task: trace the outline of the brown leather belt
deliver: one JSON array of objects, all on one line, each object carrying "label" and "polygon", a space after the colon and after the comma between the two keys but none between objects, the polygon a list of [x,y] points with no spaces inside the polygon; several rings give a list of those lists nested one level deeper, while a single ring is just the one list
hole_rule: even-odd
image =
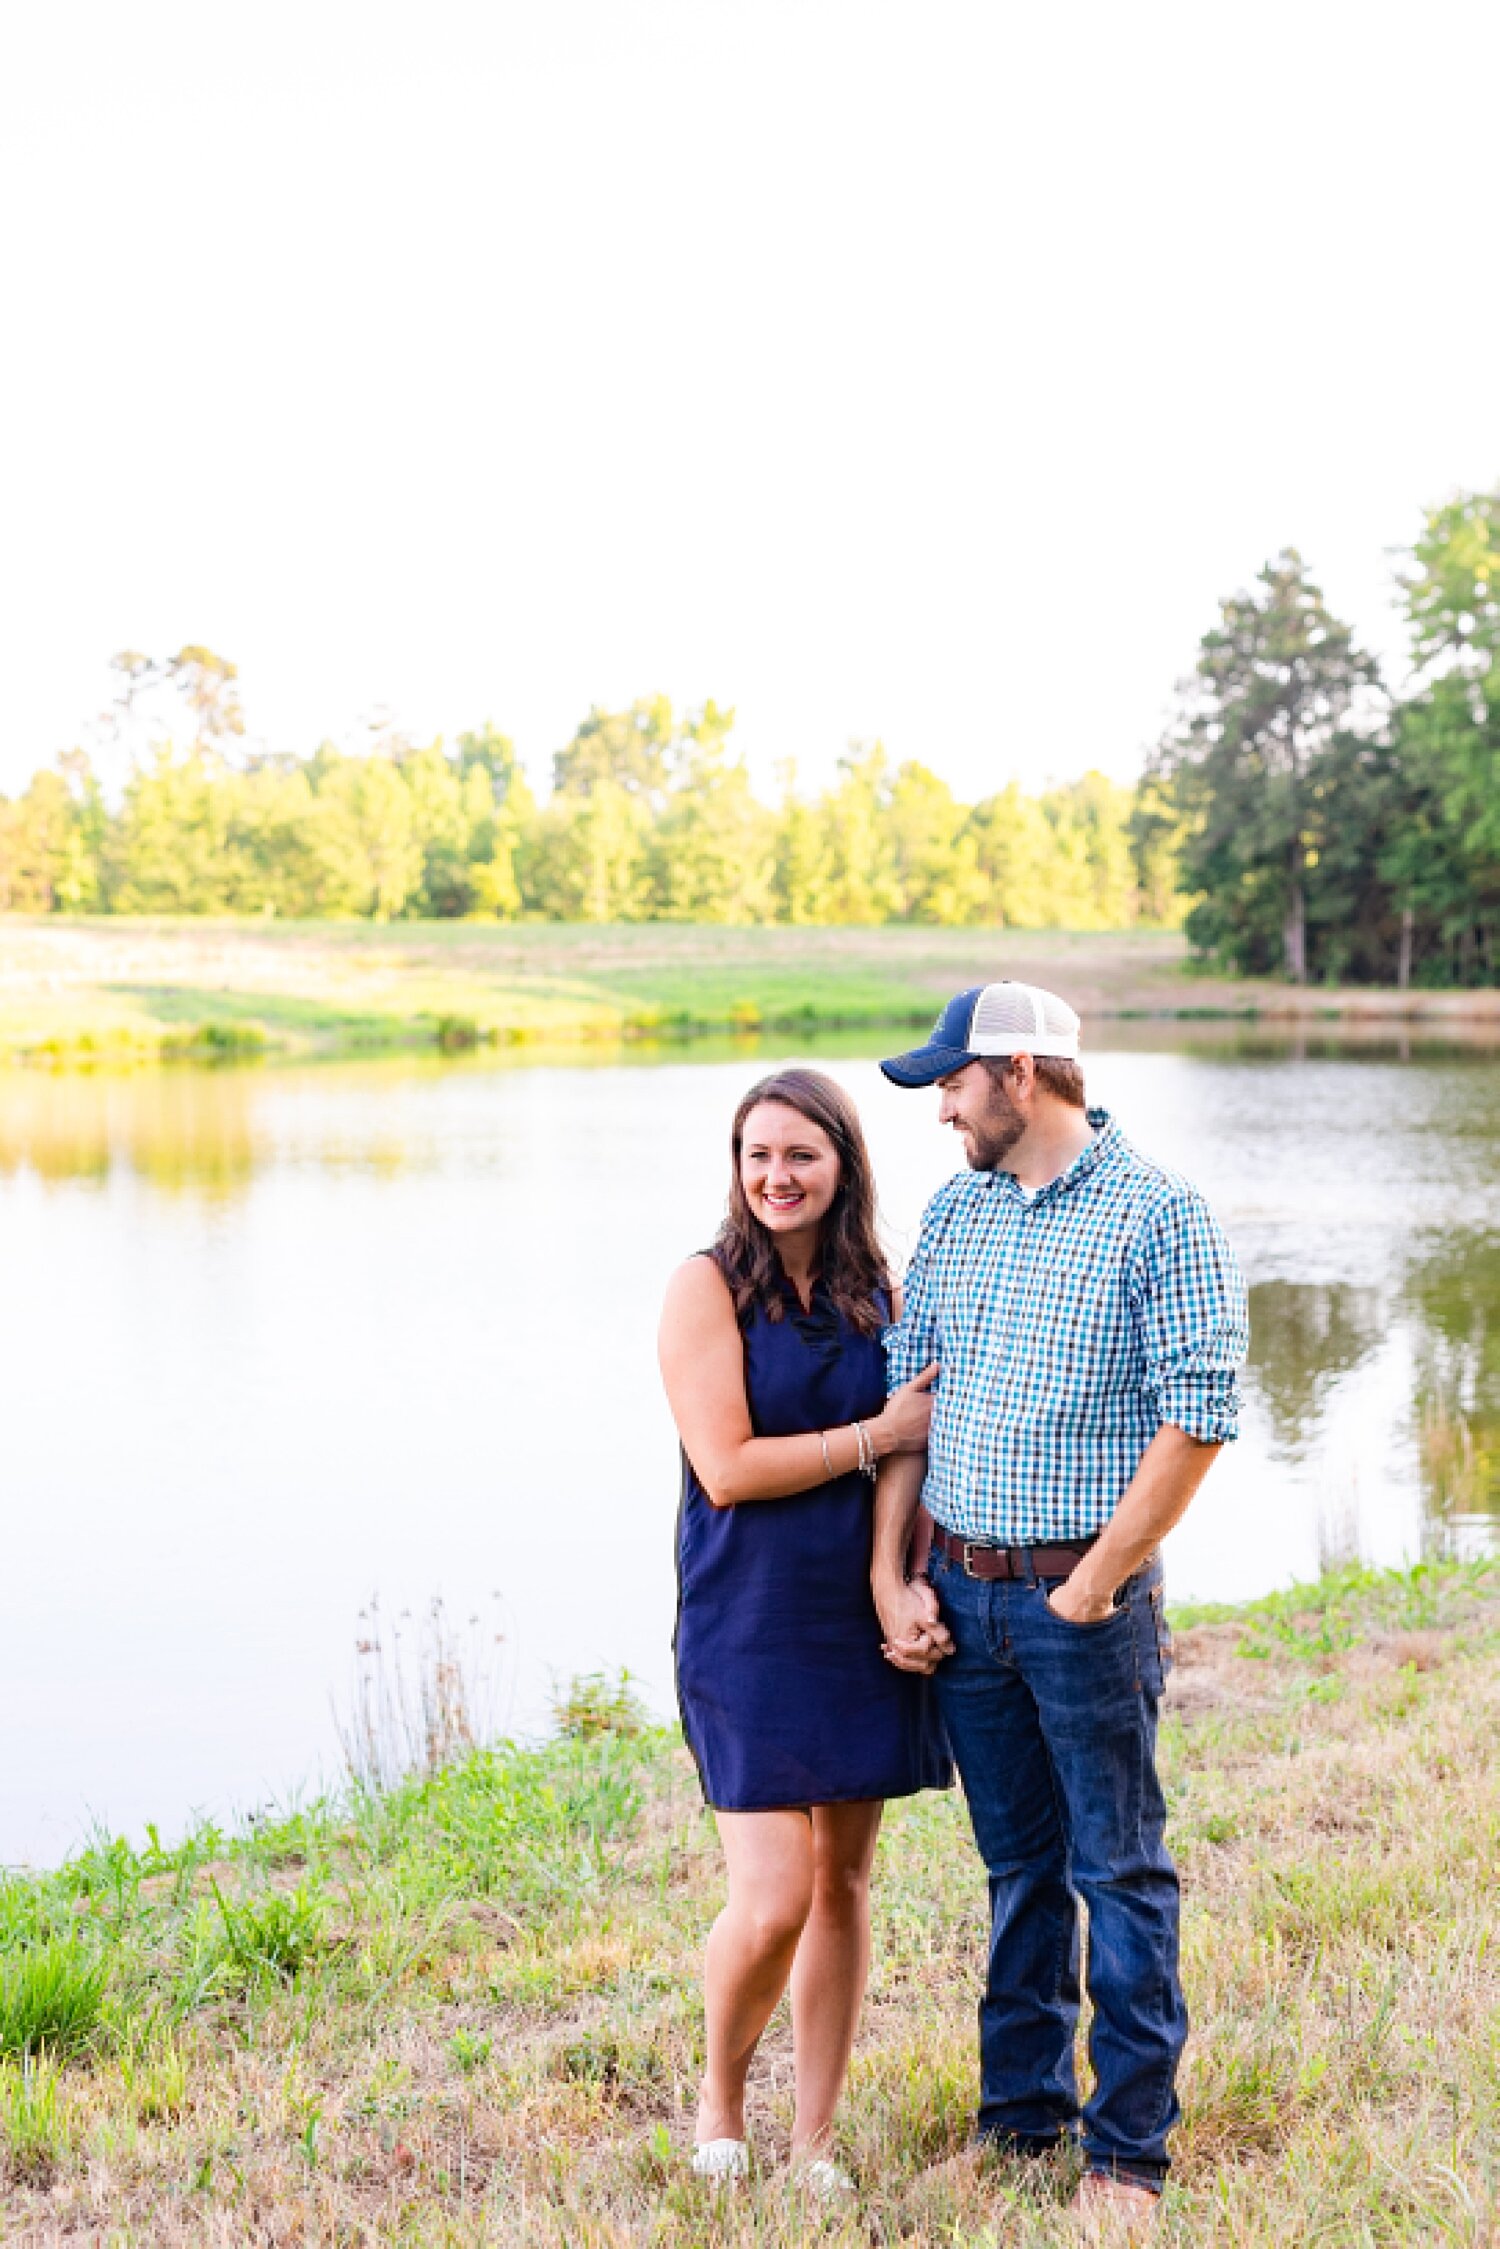
[{"label": "brown leather belt", "polygon": [[959,1538],[940,1525],[933,1524],[933,1546],[962,1567],[970,1577],[988,1581],[1049,1577],[1066,1578],[1096,1541],[1096,1537],[1074,1542],[1059,1542],[1021,1546],[1001,1546]]}]

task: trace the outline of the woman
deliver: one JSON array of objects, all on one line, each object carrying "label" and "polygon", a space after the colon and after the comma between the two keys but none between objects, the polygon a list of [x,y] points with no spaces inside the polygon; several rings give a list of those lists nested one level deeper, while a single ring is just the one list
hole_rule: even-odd
[{"label": "woman", "polygon": [[951,1770],[928,1681],[887,1665],[869,1585],[873,1464],[886,1453],[925,1448],[934,1366],[886,1400],[881,1328],[900,1313],[876,1237],[873,1177],[856,1111],[840,1087],[819,1073],[794,1068],[760,1081],[734,1116],[729,1211],[712,1250],[683,1264],[669,1285],[660,1338],[661,1369],[684,1451],[676,1652],[682,1721],[728,1861],[728,1901],[709,1938],[706,1967],[707,2067],[698,2113],[694,2170],[718,2178],[748,2169],[743,2104],[748,2067],[773,2008],[790,1979],[796,2087],[793,2158],[816,2189],[837,2193],[851,2184],[824,2155],[850,2054],[869,1961],[868,1883],[884,1798],[950,1784]]}]

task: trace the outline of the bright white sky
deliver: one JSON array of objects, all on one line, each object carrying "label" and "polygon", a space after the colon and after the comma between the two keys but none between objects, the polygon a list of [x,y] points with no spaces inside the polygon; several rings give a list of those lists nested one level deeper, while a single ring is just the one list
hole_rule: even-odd
[{"label": "bright white sky", "polygon": [[1385,652],[1400,651],[1390,574],[1425,505],[1500,476],[1493,128],[1500,22],[1495,0],[1265,0],[1253,10],[1202,0],[1027,0],[17,0],[0,17],[0,539],[0,787],[71,743],[108,698],[108,656],[204,641],[239,663],[252,734],[304,750],[382,707],[419,736],[493,718],[539,773],[587,707],[651,691],[730,702],[760,774],[788,754],[820,778],[852,736],[931,762],[965,795],[1099,766],[1129,778],[1222,595],[1285,542],[1300,544],[1336,606]]}]

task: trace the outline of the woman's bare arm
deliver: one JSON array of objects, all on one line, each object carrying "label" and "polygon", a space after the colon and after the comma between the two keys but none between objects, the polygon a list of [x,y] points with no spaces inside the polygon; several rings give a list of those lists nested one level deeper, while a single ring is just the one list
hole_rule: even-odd
[{"label": "woman's bare arm", "polygon": [[[659,1357],[669,1403],[684,1448],[711,1502],[718,1507],[786,1496],[813,1487],[859,1466],[859,1442],[853,1423],[788,1437],[760,1438],[753,1435],[744,1381],[743,1341],[729,1290],[714,1262],[700,1255],[678,1268],[669,1285],[660,1328]],[[923,1447],[931,1408],[925,1392],[933,1370],[926,1370],[865,1424],[877,1456]]]}]

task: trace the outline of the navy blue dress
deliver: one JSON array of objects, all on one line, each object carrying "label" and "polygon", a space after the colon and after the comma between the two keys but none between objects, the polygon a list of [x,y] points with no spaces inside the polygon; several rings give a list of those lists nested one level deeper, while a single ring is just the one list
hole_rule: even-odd
[{"label": "navy blue dress", "polygon": [[[681,1720],[710,1807],[734,1812],[890,1798],[952,1783],[951,1764],[930,1681],[899,1672],[885,1660],[869,1582],[872,1540],[871,1485],[856,1471],[789,1497],[715,1509],[686,1457],[678,1529],[679,1608],[675,1647]],[[808,1313],[788,1287],[786,1316],[775,1323],[758,1306],[743,1334],[747,1395],[754,1434],[775,1437],[829,1428],[878,1415],[887,1395],[880,1339],[862,1335],[840,1315],[820,1283]]]}]

